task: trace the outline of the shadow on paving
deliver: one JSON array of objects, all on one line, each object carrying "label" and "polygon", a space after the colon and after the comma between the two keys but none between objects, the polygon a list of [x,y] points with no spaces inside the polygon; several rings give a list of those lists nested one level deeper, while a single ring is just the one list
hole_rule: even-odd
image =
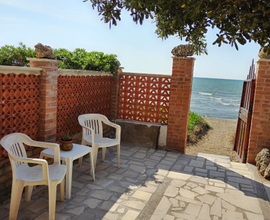
[{"label": "shadow on paving", "polygon": [[[58,194],[56,207],[56,219],[86,219],[90,220],[103,219],[113,220],[118,219],[125,219],[129,220],[136,219],[150,220],[167,219],[244,219],[251,220],[270,219],[270,207],[267,192],[270,193],[270,188],[262,184],[258,179],[256,172],[251,172],[252,166],[223,160],[216,160],[170,152],[123,144],[121,146],[121,160],[120,168],[116,167],[117,161],[116,148],[107,148],[106,158],[105,162],[100,162],[101,155],[99,151],[97,166],[95,171],[96,181],[92,181],[89,168],[89,157],[85,157],[81,167],[75,164],[73,170],[72,197],[68,200],[60,201]],[[33,193],[32,200],[26,204],[22,198],[18,218],[22,220],[34,219],[39,220],[48,219],[48,191],[46,186],[39,186]],[[8,219],[9,200],[0,207],[1,219]]]}]

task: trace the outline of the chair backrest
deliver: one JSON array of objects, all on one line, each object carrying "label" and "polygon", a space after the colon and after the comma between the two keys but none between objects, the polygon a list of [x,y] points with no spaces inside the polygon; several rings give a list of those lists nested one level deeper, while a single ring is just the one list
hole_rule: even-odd
[{"label": "chair backrest", "polygon": [[[106,120],[106,116],[99,114],[83,114],[78,117],[79,124],[92,129],[94,130],[94,133],[95,137],[103,137],[103,127],[102,122],[105,118]],[[85,129],[83,129],[84,131],[84,135],[91,135],[89,131]]]},{"label": "chair backrest", "polygon": [[[26,151],[23,143],[24,143],[25,140],[30,139],[27,135],[20,133],[13,133],[3,137],[0,142],[0,143],[3,147],[8,153],[10,155],[14,157],[27,157]],[[11,162],[11,165],[13,170],[21,166],[28,166],[28,164],[23,162],[19,162],[12,160],[13,159],[9,157]]]}]

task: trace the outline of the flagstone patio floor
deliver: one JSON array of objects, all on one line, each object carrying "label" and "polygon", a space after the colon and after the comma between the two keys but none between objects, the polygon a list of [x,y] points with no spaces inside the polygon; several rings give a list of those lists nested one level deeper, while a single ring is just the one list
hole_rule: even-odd
[{"label": "flagstone patio floor", "polygon": [[[60,203],[58,194],[56,209],[56,220],[71,220],[75,219],[86,220],[99,219],[116,220],[120,219],[127,220],[139,219],[144,220],[178,220],[182,219],[193,220],[199,219],[206,220],[257,220],[270,219],[270,182],[261,178],[257,173],[253,165],[237,163],[222,159],[204,156],[197,157],[178,153],[174,153],[131,145],[122,143],[121,148],[121,161],[120,168],[116,168],[116,148],[107,148],[106,158],[105,162],[100,161],[101,153],[99,153],[96,171],[96,182],[92,181],[89,170],[89,158],[85,158],[81,167],[75,164],[73,170],[72,197]],[[48,219],[48,195],[46,186],[38,186],[34,192],[30,202],[21,201],[18,219],[23,220],[33,219],[38,220]],[[7,220],[9,213],[9,200],[0,206],[1,220]]]}]

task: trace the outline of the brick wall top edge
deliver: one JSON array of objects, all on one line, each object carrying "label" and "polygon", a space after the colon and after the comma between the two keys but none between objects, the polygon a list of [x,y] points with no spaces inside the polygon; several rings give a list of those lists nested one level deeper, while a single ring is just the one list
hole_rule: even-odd
[{"label": "brick wall top edge", "polygon": [[64,69],[58,69],[59,76],[60,75],[64,76],[66,75],[70,76],[74,75],[77,76],[90,76],[88,75],[93,76],[112,76],[114,75],[108,72],[95,71],[81,70]]},{"label": "brick wall top edge", "polygon": [[29,61],[40,62],[47,62],[56,63],[60,63],[63,61],[54,59],[39,58],[25,58]]},{"label": "brick wall top edge", "polygon": [[260,59],[256,61],[257,63],[260,62],[270,62],[270,59]]},{"label": "brick wall top edge", "polygon": [[192,57],[180,57],[172,56],[173,59],[189,59],[196,60],[196,58]]},{"label": "brick wall top edge", "polygon": [[16,74],[21,74],[23,73],[27,75],[31,74],[40,75],[40,74],[42,70],[42,68],[25,67],[11,66],[0,65],[0,73],[7,74],[13,73]]},{"label": "brick wall top edge", "polygon": [[146,73],[137,73],[127,72],[123,72],[119,74],[124,75],[134,75],[143,76],[147,76],[162,77],[166,77],[170,78],[171,77],[171,73],[170,75],[166,74],[156,74],[148,73],[150,74]]}]

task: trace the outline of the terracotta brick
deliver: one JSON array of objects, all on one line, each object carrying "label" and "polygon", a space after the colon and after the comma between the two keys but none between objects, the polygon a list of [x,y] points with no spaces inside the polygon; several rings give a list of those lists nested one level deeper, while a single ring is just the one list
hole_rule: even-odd
[{"label": "terracotta brick", "polygon": [[251,163],[255,163],[255,158],[257,154],[261,149],[265,147],[270,149],[269,143],[270,139],[269,135],[270,131],[269,121],[270,117],[270,110],[269,112],[270,106],[269,86],[270,72],[266,70],[270,69],[270,62],[259,60],[258,62],[256,74],[256,83],[253,110],[251,125],[249,142],[249,146],[247,158],[247,162]]},{"label": "terracotta brick", "polygon": [[168,121],[167,142],[167,149],[171,151],[177,151],[185,153],[186,143],[186,139],[189,109],[192,86],[193,69],[194,63],[194,58],[178,58],[174,57],[173,62],[171,82],[171,92],[170,96],[169,117]]}]

